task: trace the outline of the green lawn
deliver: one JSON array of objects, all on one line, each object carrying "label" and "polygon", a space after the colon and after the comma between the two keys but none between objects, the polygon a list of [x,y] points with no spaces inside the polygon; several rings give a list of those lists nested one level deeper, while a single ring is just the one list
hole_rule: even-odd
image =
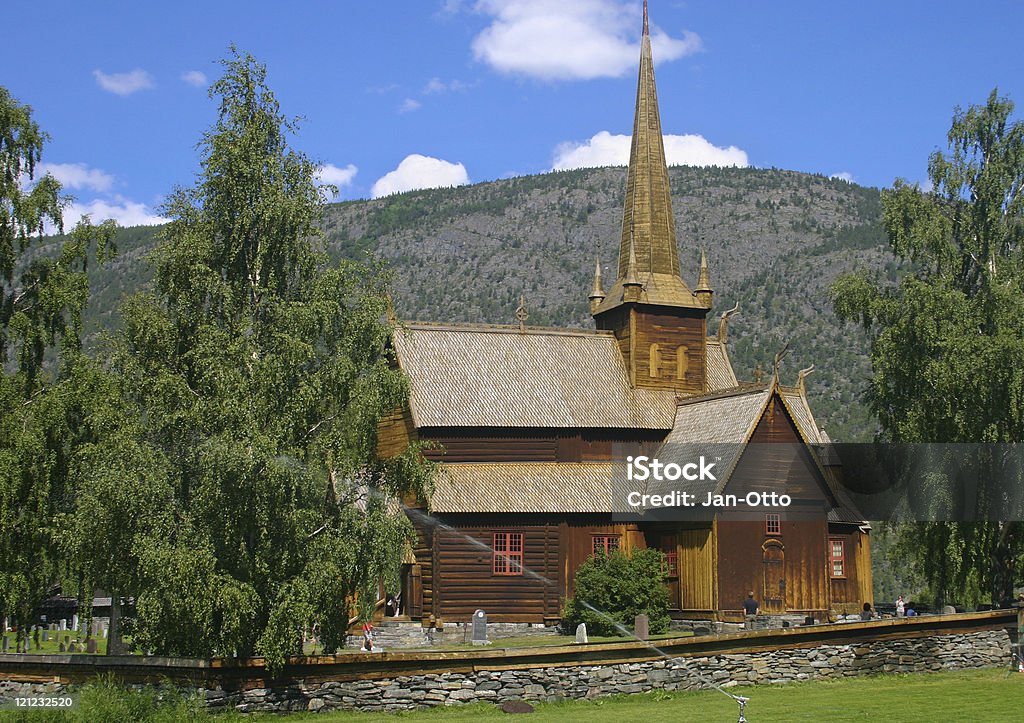
[{"label": "green lawn", "polygon": [[[816,721],[887,721],[933,723],[937,721],[1008,721],[1024,719],[1024,675],[1000,669],[949,673],[929,673],[856,678],[832,682],[815,682],[784,685],[730,688],[729,693],[750,697],[745,714],[749,723]],[[539,705],[528,721],[562,721],[585,723],[641,721],[645,723],[691,721],[737,721],[738,704],[715,690],[692,693],[656,693]],[[442,708],[419,712],[394,714],[341,713],[293,715],[287,720],[357,723],[379,721],[406,723],[413,721],[452,723],[460,721],[509,720],[508,716],[489,703],[470,706]]]},{"label": "green lawn", "polygon": [[[46,643],[42,641],[42,631],[39,635],[40,649],[36,648],[34,641],[30,637],[30,654],[59,654],[59,643],[69,636],[72,642],[78,640],[82,645],[84,651],[85,636],[74,631],[68,630],[66,631],[49,631],[49,639]],[[101,636],[96,638],[98,646],[98,654],[106,654],[107,640]],[[15,646],[15,633],[11,632],[7,634],[10,640],[10,652],[14,652]]]}]

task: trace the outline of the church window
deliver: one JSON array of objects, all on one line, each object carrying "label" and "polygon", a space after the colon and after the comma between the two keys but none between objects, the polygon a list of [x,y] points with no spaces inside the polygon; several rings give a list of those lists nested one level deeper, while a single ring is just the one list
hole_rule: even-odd
[{"label": "church window", "polygon": [[619,536],[599,535],[595,535],[592,539],[592,550],[594,555],[601,554],[609,554],[614,550],[619,550]]},{"label": "church window", "polygon": [[841,578],[845,577],[845,541],[836,539],[829,539],[829,546],[830,574],[832,578]]},{"label": "church window", "polygon": [[493,539],[493,574],[498,575],[523,575],[523,533],[511,532],[495,532]]},{"label": "church window", "polygon": [[659,344],[654,343],[650,345],[649,356],[649,376],[656,379],[659,375],[660,367],[660,357]]},{"label": "church window", "polygon": [[678,346],[676,350],[676,379],[683,380],[688,370],[688,348],[685,346]]},{"label": "church window", "polygon": [[767,535],[781,535],[781,526],[780,515],[770,513],[766,515],[766,519],[765,526]]},{"label": "church window", "polygon": [[664,553],[664,571],[668,577],[678,577],[678,553],[674,551]]}]

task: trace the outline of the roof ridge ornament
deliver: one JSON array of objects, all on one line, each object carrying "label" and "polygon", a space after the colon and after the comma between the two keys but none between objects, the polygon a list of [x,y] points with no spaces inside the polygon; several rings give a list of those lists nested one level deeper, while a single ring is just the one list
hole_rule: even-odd
[{"label": "roof ridge ornament", "polygon": [[737,303],[730,309],[722,313],[719,323],[718,336],[717,336],[719,344],[725,344],[727,340],[727,331],[729,319],[739,312],[739,302],[735,302]]},{"label": "roof ridge ornament", "polygon": [[529,315],[525,305],[525,297],[521,294],[519,304],[515,311],[515,318],[518,320],[520,332],[525,332],[526,326],[526,322],[529,317]]},{"label": "roof ridge ornament", "polygon": [[644,0],[643,5],[643,36],[649,36],[648,6],[647,0]]},{"label": "roof ridge ornament", "polygon": [[811,364],[809,367],[802,369],[798,372],[798,377],[797,386],[802,397],[806,398],[807,395],[806,390],[806,377],[810,375],[815,369],[815,365]]}]

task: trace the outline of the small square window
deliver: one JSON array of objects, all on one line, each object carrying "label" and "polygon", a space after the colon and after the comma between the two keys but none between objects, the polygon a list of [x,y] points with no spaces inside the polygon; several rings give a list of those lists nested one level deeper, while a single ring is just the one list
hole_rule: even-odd
[{"label": "small square window", "polygon": [[766,535],[781,535],[781,524],[780,515],[778,514],[768,513],[770,514],[766,514],[765,523]]}]

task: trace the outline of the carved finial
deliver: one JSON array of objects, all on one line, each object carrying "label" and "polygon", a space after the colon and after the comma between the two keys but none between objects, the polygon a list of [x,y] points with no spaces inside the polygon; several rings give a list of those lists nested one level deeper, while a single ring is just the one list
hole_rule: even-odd
[{"label": "carved finial", "polygon": [[643,7],[643,35],[648,37],[649,33],[648,10],[648,5],[647,0],[644,0]]},{"label": "carved finial", "polygon": [[525,297],[521,295],[519,305],[515,312],[515,316],[519,323],[520,331],[525,331],[525,323],[529,317],[525,304]]},{"label": "carved finial", "polygon": [[706,254],[702,247],[701,253],[700,268],[698,281],[694,293],[701,300],[705,307],[710,308],[712,304],[713,291],[710,284],[710,280]]},{"label": "carved finial", "polygon": [[802,396],[806,397],[806,378],[814,371],[815,367],[813,364],[805,369],[801,369],[798,374],[798,380],[797,385]]},{"label": "carved finial", "polygon": [[755,367],[754,374],[754,381],[759,384],[763,382],[764,371],[759,361]]},{"label": "carved finial", "polygon": [[640,301],[642,285],[637,276],[636,269],[637,265],[635,249],[635,245],[631,238],[629,258],[626,273],[622,283],[623,287],[623,300],[633,302]]},{"label": "carved finial", "polygon": [[725,344],[727,340],[727,330],[729,318],[740,310],[738,301],[734,306],[734,307],[726,311],[721,315],[718,332],[718,340],[721,344]]},{"label": "carved finial", "polygon": [[596,311],[605,297],[601,272],[600,260],[596,259],[594,283],[589,297],[592,314]]},{"label": "carved finial", "polygon": [[787,341],[782,350],[774,356],[773,367],[773,382],[778,384],[779,376],[779,369],[782,359],[788,354],[789,348],[789,342]]}]

